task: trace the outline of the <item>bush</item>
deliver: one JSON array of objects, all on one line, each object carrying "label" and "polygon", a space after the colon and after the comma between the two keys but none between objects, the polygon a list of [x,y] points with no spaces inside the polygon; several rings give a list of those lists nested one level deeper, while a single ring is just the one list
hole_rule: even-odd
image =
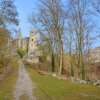
[{"label": "bush", "polygon": [[17,51],[21,58],[22,58],[27,54],[22,48],[18,48]]}]

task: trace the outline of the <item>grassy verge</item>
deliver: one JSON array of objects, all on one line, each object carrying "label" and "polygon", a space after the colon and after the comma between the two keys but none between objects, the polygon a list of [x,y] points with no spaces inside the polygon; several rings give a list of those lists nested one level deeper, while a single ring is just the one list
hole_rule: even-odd
[{"label": "grassy verge", "polygon": [[17,58],[13,58],[12,63],[13,70],[12,71],[9,75],[9,76],[6,77],[5,80],[3,80],[0,84],[0,100],[13,100],[13,96],[12,95],[14,88],[15,83],[18,75],[18,62],[17,64],[18,59]]},{"label": "grassy verge", "polygon": [[31,68],[27,67],[26,68],[31,74],[31,78],[34,83],[35,83],[37,88],[36,87],[35,94],[37,98],[37,100],[100,100],[100,88],[98,87],[93,86],[89,85],[81,84],[76,84],[71,82],[67,80],[59,80],[55,78],[49,76],[43,75],[38,74],[36,71]]},{"label": "grassy verge", "polygon": [[5,72],[6,68],[7,67],[3,67],[1,68],[0,69],[0,73],[1,73]]},{"label": "grassy verge", "polygon": [[8,63],[10,62],[9,58],[5,57],[1,57],[3,58],[0,58],[0,74],[4,73],[7,69]]}]

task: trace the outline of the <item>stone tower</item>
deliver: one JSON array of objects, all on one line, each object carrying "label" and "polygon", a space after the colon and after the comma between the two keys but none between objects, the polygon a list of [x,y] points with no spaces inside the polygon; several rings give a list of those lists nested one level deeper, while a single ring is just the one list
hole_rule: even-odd
[{"label": "stone tower", "polygon": [[29,44],[29,53],[32,53],[38,48],[37,43],[37,32],[35,31],[30,31],[30,35]]},{"label": "stone tower", "polygon": [[25,37],[23,38],[22,39],[22,49],[28,53],[28,49],[29,41],[29,37]]},{"label": "stone tower", "polygon": [[38,52],[38,48],[37,35],[37,31],[30,31],[30,35],[29,44],[28,54],[29,60],[27,61],[31,62],[35,62],[35,63],[39,62]]},{"label": "stone tower", "polygon": [[21,41],[22,38],[21,29],[19,29],[18,34],[18,42],[17,47],[21,48],[22,46],[22,41],[21,43],[22,39]]}]

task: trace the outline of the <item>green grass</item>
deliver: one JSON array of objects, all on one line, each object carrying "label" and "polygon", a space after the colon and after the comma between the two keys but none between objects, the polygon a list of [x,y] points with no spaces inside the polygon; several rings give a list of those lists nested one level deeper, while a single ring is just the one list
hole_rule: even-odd
[{"label": "green grass", "polygon": [[13,58],[13,63],[12,64],[13,70],[9,76],[4,79],[6,80],[3,80],[0,84],[0,100],[13,100],[13,95],[12,95],[14,88],[15,83],[18,76],[18,62],[17,64],[18,59],[17,58]]},{"label": "green grass", "polygon": [[34,83],[35,83],[37,88],[35,90],[35,94],[37,98],[37,100],[100,100],[100,87],[96,87],[91,85],[79,84],[72,83],[71,81],[67,80],[60,80],[49,76],[43,75],[38,74],[37,72],[32,69],[27,67],[26,69],[31,73],[31,78]]}]

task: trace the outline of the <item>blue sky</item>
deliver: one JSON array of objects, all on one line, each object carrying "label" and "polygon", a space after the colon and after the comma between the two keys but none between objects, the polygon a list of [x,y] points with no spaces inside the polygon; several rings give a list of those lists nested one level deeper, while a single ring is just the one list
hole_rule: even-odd
[{"label": "blue sky", "polygon": [[26,37],[29,36],[29,31],[32,29],[28,20],[28,15],[31,14],[33,8],[34,9],[35,8],[38,1],[39,0],[15,0],[15,5],[17,6],[17,10],[19,14],[18,19],[19,17],[20,22],[19,23],[19,27],[20,27],[22,32],[22,36]]}]

